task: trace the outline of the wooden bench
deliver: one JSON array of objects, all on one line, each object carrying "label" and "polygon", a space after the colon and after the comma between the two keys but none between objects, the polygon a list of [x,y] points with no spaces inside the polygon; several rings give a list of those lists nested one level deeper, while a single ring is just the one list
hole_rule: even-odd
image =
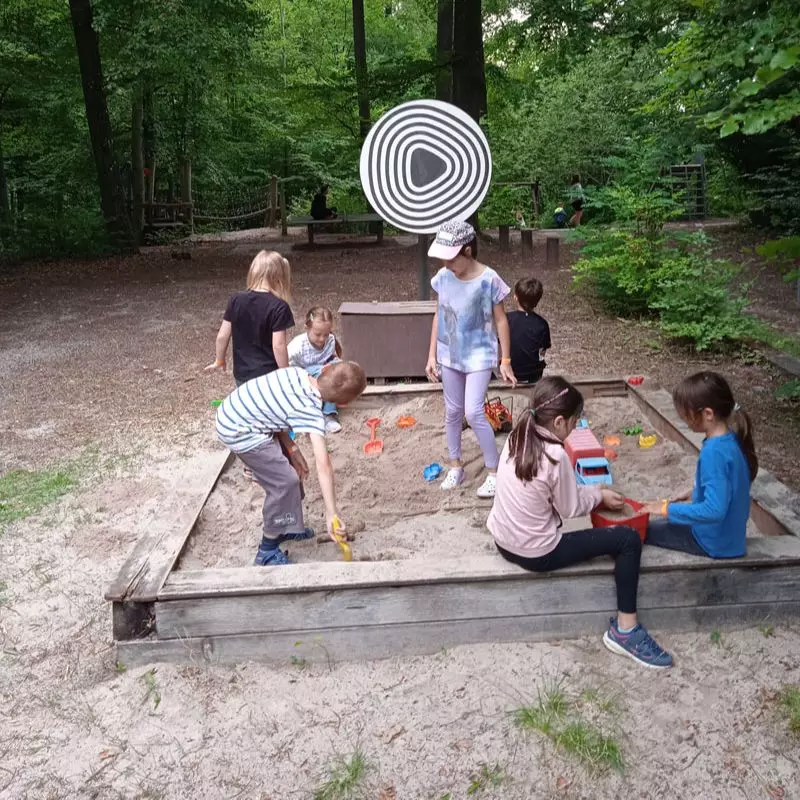
[{"label": "wooden bench", "polygon": [[383,220],[379,215],[372,213],[355,213],[353,214],[342,214],[330,219],[317,220],[310,216],[299,216],[289,217],[287,221],[288,227],[300,227],[304,226],[307,228],[309,244],[313,244],[315,229],[322,231],[333,226],[345,226],[358,224],[369,223],[371,232],[375,233],[379,244],[383,242]]}]

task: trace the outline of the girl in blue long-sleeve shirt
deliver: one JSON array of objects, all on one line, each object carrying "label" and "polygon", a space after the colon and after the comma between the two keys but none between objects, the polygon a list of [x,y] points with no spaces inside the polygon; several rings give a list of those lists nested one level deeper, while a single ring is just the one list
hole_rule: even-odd
[{"label": "girl in blue long-sleeve shirt", "polygon": [[707,370],[688,377],[674,389],[673,398],[677,412],[694,432],[704,433],[706,437],[698,459],[694,489],[675,499],[649,503],[645,506],[652,516],[647,531],[646,544],[716,558],[732,558],[746,555],[746,528],[750,507],[750,486],[758,470],[750,418],[735,402],[729,385],[721,375]]}]

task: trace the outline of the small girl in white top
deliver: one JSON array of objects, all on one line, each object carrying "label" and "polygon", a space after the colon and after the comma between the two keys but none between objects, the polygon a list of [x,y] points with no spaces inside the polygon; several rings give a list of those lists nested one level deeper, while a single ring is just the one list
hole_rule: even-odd
[{"label": "small girl in white top", "polygon": [[[328,307],[316,306],[308,311],[305,318],[305,333],[294,337],[288,346],[289,365],[303,368],[313,377],[317,378],[325,367],[340,360],[342,352],[341,347],[333,332],[333,313]],[[327,402],[323,406],[323,412],[326,417],[326,433],[339,433],[342,427],[338,420],[338,412],[335,403]]]},{"label": "small girl in white top", "polygon": [[618,615],[612,619],[603,640],[607,648],[652,668],[666,668],[672,665],[672,657],[661,648],[638,621],[636,608],[642,543],[636,531],[625,525],[561,533],[561,519],[585,515],[601,503],[612,509],[621,509],[625,501],[621,494],[606,487],[579,485],[563,443],[575,427],[583,408],[582,394],[562,377],[549,375],[537,383],[532,393],[531,408],[521,416],[503,450],[498,468],[495,500],[487,522],[499,552],[507,560],[531,571],[548,572],[606,555],[614,559]]}]

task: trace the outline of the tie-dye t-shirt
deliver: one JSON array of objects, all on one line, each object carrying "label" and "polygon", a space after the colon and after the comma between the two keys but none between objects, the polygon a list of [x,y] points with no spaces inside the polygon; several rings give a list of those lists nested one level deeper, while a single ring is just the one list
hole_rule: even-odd
[{"label": "tie-dye t-shirt", "polygon": [[443,268],[432,278],[431,285],[438,297],[437,361],[444,366],[464,372],[475,372],[496,367],[498,363],[498,341],[493,315],[493,307],[503,301],[511,290],[493,269],[486,267],[482,274],[471,280],[460,280],[450,270]]}]

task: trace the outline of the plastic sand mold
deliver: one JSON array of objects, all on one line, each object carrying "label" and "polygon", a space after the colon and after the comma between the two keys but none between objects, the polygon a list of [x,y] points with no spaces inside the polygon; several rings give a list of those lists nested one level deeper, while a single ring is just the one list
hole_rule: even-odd
[{"label": "plastic sand mold", "polygon": [[432,481],[436,479],[442,473],[443,469],[442,465],[438,463],[432,463],[424,468],[423,472],[423,476],[426,481]]},{"label": "plastic sand mold", "polygon": [[397,421],[397,427],[403,429],[413,427],[416,423],[415,417],[409,415],[399,417]]},{"label": "plastic sand mold", "polygon": [[612,434],[613,435],[606,435],[603,440],[603,443],[605,447],[613,448],[621,445],[621,440],[620,436]]},{"label": "plastic sand mold", "polygon": [[223,401],[219,399],[215,399],[215,400],[210,401],[210,406],[213,408],[217,408],[221,405]]},{"label": "plastic sand mold", "polygon": [[632,376],[628,378],[627,382],[629,385],[636,386],[641,385],[644,381],[644,376]]},{"label": "plastic sand mold", "polygon": [[344,561],[348,562],[352,561],[352,552],[350,546],[347,542],[344,534],[340,533],[342,524],[338,516],[335,516],[332,521],[333,534],[339,547],[341,548]]},{"label": "plastic sand mold", "polygon": [[640,424],[632,427],[621,428],[621,433],[627,436],[632,436],[641,434],[643,430]]},{"label": "plastic sand mold", "polygon": [[657,434],[652,434],[646,435],[640,433],[638,442],[640,448],[645,449],[650,449],[656,444],[657,440]]},{"label": "plastic sand mold", "polygon": [[604,451],[605,458],[609,461],[613,461],[618,458],[618,454],[615,450],[607,447]]}]

